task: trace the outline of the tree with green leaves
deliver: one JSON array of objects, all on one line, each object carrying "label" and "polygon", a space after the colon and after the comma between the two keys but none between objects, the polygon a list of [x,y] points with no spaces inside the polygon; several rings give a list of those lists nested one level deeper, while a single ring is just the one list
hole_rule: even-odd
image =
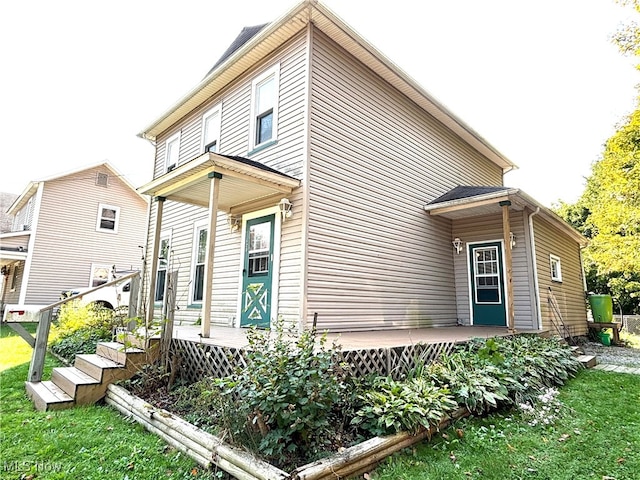
[{"label": "tree with green leaves", "polygon": [[[591,241],[583,254],[589,290],[599,293],[611,293],[625,313],[640,313],[640,108],[636,107],[635,111],[618,127],[616,133],[606,142],[601,159],[594,164],[581,198],[574,204],[559,203],[555,211]],[[640,26],[634,22],[622,27],[613,38],[623,54],[631,54],[640,58]],[[632,6],[640,14],[640,0],[619,0],[620,4]]]}]

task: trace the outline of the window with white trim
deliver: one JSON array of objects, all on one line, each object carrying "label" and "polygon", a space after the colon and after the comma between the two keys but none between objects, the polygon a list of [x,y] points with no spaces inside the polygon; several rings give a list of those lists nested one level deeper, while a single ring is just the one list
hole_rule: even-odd
[{"label": "window with white trim", "polygon": [[277,138],[278,107],[279,89],[279,63],[255,79],[252,83],[251,121],[250,130],[250,151]]},{"label": "window with white trim", "polygon": [[165,171],[169,172],[178,166],[179,161],[180,145],[180,131],[167,139],[165,143]]},{"label": "window with white trim", "polygon": [[106,232],[117,233],[119,220],[120,209],[119,207],[103,204],[99,204],[98,212],[98,216],[96,226],[96,231],[101,231]]},{"label": "window with white trim", "polygon": [[561,260],[560,257],[554,255],[550,255],[550,265],[551,277],[553,281],[562,282]]},{"label": "window with white trim", "polygon": [[18,264],[14,264],[13,267],[11,276],[10,287],[10,291],[15,291],[17,286],[18,276],[19,271]]},{"label": "window with white trim", "polygon": [[156,286],[154,298],[154,301],[159,302],[163,301],[165,293],[168,267],[169,263],[170,249],[170,237],[167,235],[162,235],[160,240],[157,269]]},{"label": "window with white trim", "polygon": [[101,264],[92,264],[91,269],[91,276],[89,286],[92,287],[96,287],[114,279],[113,268],[111,265]]},{"label": "window with white trim", "polygon": [[192,282],[191,303],[202,303],[203,297],[205,263],[207,240],[208,230],[206,225],[196,225],[194,230],[193,253],[193,263]]},{"label": "window with white trim", "polygon": [[203,115],[202,122],[202,134],[201,151],[215,153],[219,152],[221,121],[221,106],[218,104]]}]

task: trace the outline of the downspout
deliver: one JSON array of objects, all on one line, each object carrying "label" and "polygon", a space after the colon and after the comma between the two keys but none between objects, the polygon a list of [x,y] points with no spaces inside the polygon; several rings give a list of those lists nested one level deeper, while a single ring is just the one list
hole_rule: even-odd
[{"label": "downspout", "polygon": [[540,297],[539,283],[538,276],[536,256],[535,237],[534,233],[533,218],[536,215],[540,212],[540,207],[538,206],[535,211],[530,214],[528,218],[530,238],[531,242],[531,250],[534,284],[536,307],[536,314],[538,325],[538,329],[542,331],[542,321]]}]

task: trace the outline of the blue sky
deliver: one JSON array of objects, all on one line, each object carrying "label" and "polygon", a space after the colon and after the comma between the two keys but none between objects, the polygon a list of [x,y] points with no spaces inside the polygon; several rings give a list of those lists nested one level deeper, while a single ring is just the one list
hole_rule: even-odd
[{"label": "blue sky", "polygon": [[[639,78],[631,59],[622,57],[608,38],[633,13],[610,0],[541,0],[534,2],[511,0],[462,0],[373,2],[361,0],[325,0],[325,4],[521,168],[506,175],[505,184],[522,189],[547,206],[559,199],[572,202],[580,195],[591,164],[598,159],[604,142],[614,131],[616,124],[634,108]],[[282,14],[295,3],[281,0],[223,2],[211,0],[55,1],[36,0],[29,2],[2,2],[0,14],[4,21],[0,33],[0,117],[3,149],[0,191],[20,194],[28,182],[108,160],[137,187],[151,179],[153,147],[135,135],[198,83],[243,26],[269,22]]]}]

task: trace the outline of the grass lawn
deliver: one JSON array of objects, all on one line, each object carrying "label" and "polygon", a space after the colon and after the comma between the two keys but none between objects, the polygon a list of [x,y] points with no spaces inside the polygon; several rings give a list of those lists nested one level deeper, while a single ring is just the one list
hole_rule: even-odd
[{"label": "grass lawn", "polygon": [[582,372],[561,389],[558,399],[565,405],[560,411],[565,413],[551,426],[532,427],[515,412],[494,414],[484,419],[468,419],[458,423],[428,444],[424,443],[412,450],[406,450],[388,459],[371,477],[377,480],[457,479],[530,479],[561,480],[604,479],[627,480],[640,479],[640,376],[590,370]]},{"label": "grass lawn", "polygon": [[[163,441],[145,431],[142,427],[123,418],[119,413],[107,406],[93,406],[53,412],[36,412],[26,397],[24,383],[27,377],[31,352],[30,347],[7,326],[0,326],[0,478],[9,480],[30,478],[39,479],[193,479],[216,478],[214,474],[204,471],[189,458],[167,446]],[[45,378],[57,363],[48,356],[45,368]]]}]

